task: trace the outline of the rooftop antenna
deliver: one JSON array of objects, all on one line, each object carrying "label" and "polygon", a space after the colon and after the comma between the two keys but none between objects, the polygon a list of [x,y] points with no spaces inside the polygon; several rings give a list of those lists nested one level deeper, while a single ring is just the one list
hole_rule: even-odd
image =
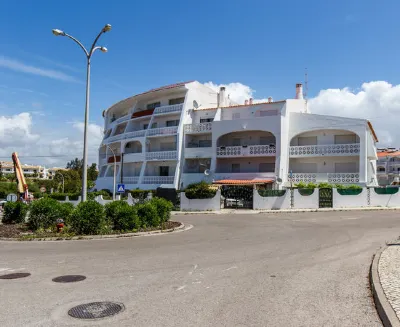
[{"label": "rooftop antenna", "polygon": [[305,104],[305,111],[307,114],[308,110],[308,70],[309,69],[305,68],[305,90],[304,94]]}]

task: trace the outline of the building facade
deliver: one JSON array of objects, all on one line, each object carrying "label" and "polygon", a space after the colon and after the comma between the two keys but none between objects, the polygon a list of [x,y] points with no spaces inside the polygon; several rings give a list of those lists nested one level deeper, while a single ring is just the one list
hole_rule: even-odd
[{"label": "building facade", "polygon": [[296,98],[282,101],[273,101],[271,97],[265,103],[254,103],[251,98],[243,104],[236,104],[231,101],[223,88],[216,92],[198,82],[186,82],[151,90],[121,101],[103,112],[105,135],[99,150],[99,176],[96,182],[96,189],[112,189],[115,165],[117,182],[125,183],[127,189],[185,188],[188,184],[202,180],[217,184],[243,184],[262,183],[283,187],[302,182],[324,182],[346,184],[376,185],[377,138],[371,124],[367,120],[311,114],[303,97],[301,84],[296,84]]},{"label": "building facade", "polygon": [[395,148],[382,148],[378,150],[377,173],[378,181],[379,185],[384,186],[395,184],[399,185],[400,177],[400,151]]},{"label": "building facade", "polygon": [[[47,171],[44,166],[36,165],[29,165],[25,164],[27,165],[22,165],[22,170],[25,177],[40,178],[46,178],[46,175]],[[14,166],[13,162],[5,161],[0,161],[0,172],[5,175],[8,174],[14,174]]]}]

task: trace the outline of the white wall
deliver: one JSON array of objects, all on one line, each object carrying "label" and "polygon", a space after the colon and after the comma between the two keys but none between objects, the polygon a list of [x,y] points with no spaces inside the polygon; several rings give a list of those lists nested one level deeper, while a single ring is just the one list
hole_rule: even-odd
[{"label": "white wall", "polygon": [[[219,173],[227,173],[232,172],[232,164],[240,164],[240,173],[255,173],[260,172],[259,168],[261,163],[275,164],[275,157],[259,157],[239,158],[221,158],[217,159],[216,172]],[[274,173],[276,169],[272,169],[270,172]]]},{"label": "white wall", "polygon": [[221,203],[220,205],[220,200],[221,194],[219,189],[216,194],[213,198],[209,199],[188,199],[183,191],[181,194],[181,210],[190,211],[219,211],[220,209]]},{"label": "white wall", "polygon": [[309,195],[301,195],[297,189],[295,189],[294,192],[294,196],[293,205],[294,203],[293,209],[315,209],[319,208],[319,190],[315,188],[313,194]]},{"label": "white wall", "polygon": [[176,161],[167,161],[165,162],[161,161],[157,161],[155,162],[148,162],[146,166],[146,171],[145,176],[159,176],[159,167],[162,166],[168,166],[169,168],[169,176],[174,176],[177,165]]},{"label": "white wall", "polygon": [[400,207],[400,189],[397,193],[393,194],[377,194],[374,189],[375,188],[371,188],[370,191],[370,206],[379,207]]},{"label": "white wall", "polygon": [[[351,173],[358,173],[359,165],[359,156],[341,156],[339,157],[331,157],[329,158],[325,157],[303,158],[291,158],[289,165],[289,171],[291,170],[295,173],[335,173],[335,163],[355,163],[354,171],[345,171]],[[309,164],[313,164],[317,167],[315,171],[306,171]]]},{"label": "white wall", "polygon": [[363,207],[367,207],[368,205],[367,190],[365,187],[360,194],[356,195],[342,195],[338,193],[337,189],[333,189],[333,207],[336,208],[342,208]]},{"label": "white wall", "polygon": [[290,209],[290,191],[288,188],[283,196],[279,197],[263,197],[259,195],[258,190],[254,189],[253,192],[253,209],[255,210],[268,209]]}]

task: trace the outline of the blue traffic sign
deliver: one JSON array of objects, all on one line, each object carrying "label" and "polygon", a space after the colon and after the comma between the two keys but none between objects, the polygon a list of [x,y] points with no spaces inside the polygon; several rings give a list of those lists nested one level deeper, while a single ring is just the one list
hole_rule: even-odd
[{"label": "blue traffic sign", "polygon": [[118,184],[117,188],[117,192],[120,193],[124,193],[125,191],[125,185],[123,184]]}]

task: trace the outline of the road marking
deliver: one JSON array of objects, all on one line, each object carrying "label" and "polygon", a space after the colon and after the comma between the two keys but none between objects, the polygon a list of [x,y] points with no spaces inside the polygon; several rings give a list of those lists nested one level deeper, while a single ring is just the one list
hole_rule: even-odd
[{"label": "road marking", "polygon": [[198,266],[199,265],[195,264],[193,270],[192,269],[189,273],[189,275],[192,275],[194,273]]},{"label": "road marking", "polygon": [[184,286],[180,286],[177,290],[178,291],[180,291],[184,289],[185,287],[186,289],[186,285],[182,285]]},{"label": "road marking", "polygon": [[196,282],[192,282],[192,284],[201,284],[203,282],[199,281],[194,281]]},{"label": "road marking", "polygon": [[226,269],[223,271],[228,271],[233,269],[237,269],[237,266],[233,266],[231,267]]}]

